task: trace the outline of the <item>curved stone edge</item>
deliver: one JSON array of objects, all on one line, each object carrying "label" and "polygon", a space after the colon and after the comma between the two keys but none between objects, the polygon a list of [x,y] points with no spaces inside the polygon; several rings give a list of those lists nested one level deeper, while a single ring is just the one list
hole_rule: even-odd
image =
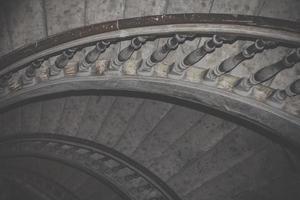
[{"label": "curved stone edge", "polygon": [[156,98],[156,95],[164,96],[158,99],[164,101],[170,97],[175,99],[173,103],[178,103],[183,100],[185,106],[188,102],[197,105],[193,108],[203,109],[211,114],[237,122],[249,128],[254,129],[260,133],[285,145],[290,148],[300,148],[300,119],[294,116],[280,110],[275,110],[270,106],[260,102],[228,92],[200,84],[160,78],[123,76],[123,77],[104,76],[102,77],[76,77],[49,81],[30,87],[20,90],[1,99],[0,104],[0,109],[4,109],[7,106],[12,106],[23,101],[52,94],[59,93],[96,90],[98,95],[107,91],[116,91],[146,93],[148,94],[147,98]]}]

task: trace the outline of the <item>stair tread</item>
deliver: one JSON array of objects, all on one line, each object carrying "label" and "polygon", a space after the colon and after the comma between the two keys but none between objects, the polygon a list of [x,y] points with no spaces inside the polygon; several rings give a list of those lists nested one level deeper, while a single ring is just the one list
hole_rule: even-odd
[{"label": "stair tread", "polygon": [[154,158],[159,156],[170,145],[180,137],[196,123],[204,114],[200,112],[179,106],[174,106],[153,130],[147,136],[135,151],[132,155],[132,157],[142,163],[146,166],[148,165],[150,160]]},{"label": "stair tread", "polygon": [[112,106],[102,125],[100,130],[98,131],[98,135],[96,139],[96,141],[111,147],[115,145],[115,143],[119,140],[131,119],[139,108],[143,101],[143,99],[134,98],[122,97],[118,97]]},{"label": "stair tread", "polygon": [[[231,168],[225,172],[206,182],[198,188],[186,195],[188,199],[196,199],[200,196],[206,199],[229,199],[236,195],[241,191],[247,189],[251,189],[255,190],[259,185],[268,183],[272,184],[273,180],[278,179],[276,178],[286,176],[289,169],[289,164],[286,160],[285,156],[279,146],[273,144],[269,144],[262,150]],[[216,192],[215,188],[223,188]]]},{"label": "stair tread", "polygon": [[[267,183],[261,187],[251,190],[244,191],[240,193],[236,196],[235,195],[234,200],[250,200],[254,199],[271,200],[279,200],[286,199],[295,200],[300,196],[299,185],[300,179],[299,175],[293,174],[285,177],[283,177],[276,179],[269,183]],[[293,180],[295,176],[297,176],[296,180]]]},{"label": "stair tread", "polygon": [[186,194],[205,183],[207,181],[229,169],[238,163],[242,162],[250,156],[266,145],[269,141],[261,136],[256,134],[249,130],[242,128],[238,128],[240,129],[235,129],[229,134],[220,142],[214,148],[209,151],[197,161],[196,161],[182,171],[181,171],[170,179],[168,181],[169,185],[175,189],[182,195]]},{"label": "stair tread", "polygon": [[65,102],[66,99],[64,98],[56,98],[58,99],[53,99],[42,102],[42,106],[41,110],[42,110],[41,116],[40,127],[39,131],[42,133],[55,133],[55,131],[57,128],[59,124],[60,116],[62,115],[63,109]]},{"label": "stair tread", "polygon": [[150,100],[145,100],[144,105],[140,109],[133,119],[124,133],[114,148],[123,153],[129,156],[134,151],[146,136],[160,121],[167,113],[171,108],[173,104],[163,103],[158,101]]},{"label": "stair tread", "polygon": [[151,162],[150,169],[156,174],[164,180],[165,180],[179,172],[182,168],[195,159],[199,158],[208,151],[213,148],[220,141],[231,131],[237,126],[229,122],[213,116],[204,115],[202,119],[190,130],[184,135],[175,142],[159,157]]},{"label": "stair tread", "polygon": [[39,131],[41,115],[41,107],[42,103],[40,102],[36,102],[38,103],[31,103],[24,106],[23,106],[21,111],[22,117],[22,130],[26,132],[23,133],[36,133]]},{"label": "stair tread", "polygon": [[111,109],[111,107],[116,98],[111,96],[91,96],[88,101],[87,106],[82,117],[82,119],[80,123],[80,127],[76,135],[76,136],[81,137],[87,139],[92,139],[96,137],[101,126],[105,119],[105,118],[109,113]]},{"label": "stair tread", "polygon": [[5,135],[18,134],[21,130],[21,109],[18,107],[4,113],[1,113],[2,117],[2,124],[5,126],[1,126],[2,130],[1,131],[1,135]]},{"label": "stair tread", "polygon": [[73,96],[66,98],[66,101],[64,105],[63,111],[60,118],[56,133],[63,134],[72,136],[76,135],[77,132],[79,128],[79,124],[81,120],[83,114],[86,108],[88,101],[89,98],[86,96]]}]

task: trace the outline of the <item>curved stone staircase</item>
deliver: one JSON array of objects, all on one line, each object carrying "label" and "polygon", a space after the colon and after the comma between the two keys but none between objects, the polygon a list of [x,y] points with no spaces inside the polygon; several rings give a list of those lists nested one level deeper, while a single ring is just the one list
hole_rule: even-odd
[{"label": "curved stone staircase", "polygon": [[[243,199],[251,198],[264,199],[279,199],[289,194],[290,199],[298,196],[297,186],[299,182],[299,161],[288,152],[288,150],[274,143],[252,131],[236,124],[202,112],[169,103],[163,103],[159,101],[128,97],[98,96],[70,96],[56,99],[41,101],[18,107],[1,115],[1,121],[4,126],[3,133],[12,134],[52,133],[73,136],[91,140],[117,150],[141,164],[159,177],[184,199]],[[85,178],[76,171],[65,170],[56,166],[42,162],[37,166],[38,161],[23,158],[24,161],[17,160],[7,161],[12,167],[22,163],[21,168],[29,168],[46,175],[53,174],[50,178],[59,179],[69,190],[74,189],[74,180],[79,180],[78,187],[84,187],[86,183]]]},{"label": "curved stone staircase", "polygon": [[[19,197],[9,196],[12,190],[29,191],[32,199],[105,199],[109,200],[130,199],[146,200],[181,199],[191,200],[206,199],[259,199],[286,199],[295,200],[299,198],[300,170],[299,156],[300,142],[300,85],[299,72],[300,50],[299,1],[235,1],[231,0],[171,1],[140,1],[136,0],[116,1],[95,0],[85,1],[47,1],[29,0],[4,2],[1,7],[0,55],[5,55],[0,58],[0,129],[1,133],[0,148],[0,181],[12,183],[12,187],[0,193],[6,199]],[[179,14],[174,16],[170,13],[225,13],[234,15]],[[158,16],[129,19],[124,18],[154,15]],[[278,18],[278,20],[258,17],[259,16]],[[237,16],[237,14],[246,14],[254,16]],[[44,159],[45,154],[53,159]],[[60,158],[67,163],[59,163]],[[48,185],[54,185],[47,191]]]}]

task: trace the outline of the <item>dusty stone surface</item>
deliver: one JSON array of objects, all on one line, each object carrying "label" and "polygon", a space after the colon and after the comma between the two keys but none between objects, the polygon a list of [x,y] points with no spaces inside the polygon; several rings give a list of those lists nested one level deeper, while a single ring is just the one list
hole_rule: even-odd
[{"label": "dusty stone surface", "polygon": [[40,125],[39,132],[44,133],[55,133],[55,131],[57,128],[60,122],[60,116],[62,115],[63,109],[65,102],[66,99],[64,98],[56,98],[58,99],[53,99],[42,102],[41,115]]},{"label": "dusty stone surface", "polygon": [[216,145],[220,141],[229,133],[235,128],[235,125],[227,122],[226,123],[222,120],[213,116],[204,115],[197,124],[185,134],[174,142],[167,150],[163,152],[161,156],[153,160],[152,160],[150,168],[154,173],[159,175],[163,180],[168,180],[172,176],[177,173],[192,162],[194,160],[200,157]]},{"label": "dusty stone surface", "polygon": [[3,5],[3,9],[6,16],[7,23],[8,29],[9,34],[12,39],[12,44],[13,50],[26,44],[32,43],[47,36],[44,25],[44,15],[41,1],[37,0],[29,0],[25,1],[21,0],[17,0],[15,1],[6,1]]},{"label": "dusty stone surface", "polygon": [[91,96],[90,98],[89,96],[88,104],[83,114],[81,122],[80,127],[76,135],[84,138],[91,139],[96,137],[100,128],[106,117],[108,115],[115,100],[115,97],[109,96]]},{"label": "dusty stone surface", "polygon": [[72,136],[76,135],[77,132],[79,128],[79,123],[81,122],[82,116],[86,108],[89,99],[81,96],[72,96],[68,98],[67,98],[65,103],[63,109],[62,115],[60,117],[59,124],[57,128],[56,133],[59,133]]},{"label": "dusty stone surface", "polygon": [[[204,114],[197,112],[193,110],[187,110],[185,108],[176,105],[167,115],[148,135],[132,155],[133,158],[146,166],[150,165],[150,160],[160,156],[163,151],[171,144],[179,138],[184,134],[191,128],[193,127],[195,123],[199,121]],[[187,112],[183,112],[184,108],[186,111]]]},{"label": "dusty stone surface", "polygon": [[149,15],[155,15],[162,14],[166,13],[167,3],[167,1],[165,0],[127,0],[125,6],[124,16],[125,18],[142,16]]},{"label": "dusty stone surface", "polygon": [[262,6],[263,2],[264,1],[258,0],[250,0],[252,1],[246,0],[215,0],[213,3],[211,10],[211,13],[221,13],[234,14],[253,15],[257,15],[261,6]]},{"label": "dusty stone surface", "polygon": [[[190,165],[175,176],[168,180],[169,184],[177,191],[184,196],[195,190],[203,185],[207,181],[217,176],[230,168],[246,159],[250,156],[254,154],[261,148],[266,145],[267,141],[257,135],[253,135],[251,131],[240,128],[242,129],[237,129],[228,135],[225,139],[220,142],[212,149],[205,154],[205,156],[200,157],[199,160]],[[232,142],[227,142],[229,140]]]},{"label": "dusty stone surface", "polygon": [[1,135],[9,135],[16,134],[20,133],[21,127],[21,108],[18,107],[13,109],[9,112],[7,112],[1,113],[1,119],[0,117],[1,123]]},{"label": "dusty stone surface", "polygon": [[[243,199],[247,200],[246,196],[267,196],[271,198],[275,194],[281,197],[287,190],[291,194],[296,195],[295,190],[296,185],[295,178],[296,174],[291,169],[290,162],[282,148],[254,132],[225,120],[191,109],[153,100],[143,100],[139,98],[100,96],[73,96],[33,103],[21,106],[0,114],[0,134],[18,134],[27,132],[36,132],[39,127],[39,132],[52,133],[76,136],[93,141],[104,142],[118,151],[141,163],[170,185],[184,199],[197,200],[200,195],[208,199]],[[59,182],[85,192],[84,185],[90,188],[94,185],[85,180],[81,186],[78,182],[71,184],[74,179],[84,179],[81,175],[68,172],[62,174],[51,172],[52,165],[49,164],[47,169],[43,168],[43,163],[34,166],[45,169],[45,173],[60,177]],[[116,166],[116,163],[107,161],[109,166]],[[223,188],[216,192],[214,188]],[[143,183],[137,181],[137,186]],[[282,191],[277,188],[287,189]],[[55,168],[58,172],[60,168]],[[23,162],[28,164],[32,162]]]},{"label": "dusty stone surface", "polygon": [[42,103],[40,102],[38,103],[32,103],[22,107],[21,114],[22,121],[21,124],[21,130],[26,130],[25,134],[26,133],[36,133],[38,132],[40,127],[41,113]]},{"label": "dusty stone surface", "polygon": [[[196,190],[187,195],[186,194],[186,199],[196,200],[200,196],[206,199],[223,199],[229,196],[233,197],[234,199],[238,199],[239,192],[235,192],[240,188],[247,188],[252,191],[259,187],[269,185],[275,184],[266,177],[273,177],[276,182],[280,178],[287,177],[287,172],[290,166],[287,164],[285,155],[278,146],[274,146],[263,150],[252,156],[248,158],[243,162],[237,164],[223,173],[221,178],[218,176],[214,178],[202,185]],[[286,197],[291,195],[282,190],[276,193],[282,197]],[[263,195],[270,196],[268,197],[275,195],[270,193],[270,191],[265,191]],[[255,165],[251,165],[251,163],[261,163],[261,165]],[[252,185],[254,180],[258,185]],[[216,188],[221,188],[216,192],[215,193]]]},{"label": "dusty stone surface", "polygon": [[12,48],[11,39],[9,35],[8,28],[6,20],[3,9],[3,7],[0,7],[0,22],[1,26],[0,31],[0,56],[1,56],[9,52]]},{"label": "dusty stone surface", "polygon": [[300,2],[297,0],[266,0],[259,15],[268,17],[284,19],[296,21],[300,22],[300,11],[299,13],[300,7]]},{"label": "dusty stone surface", "polygon": [[118,142],[115,146],[115,148],[126,155],[130,155],[140,144],[146,136],[146,135],[150,133],[153,128],[158,125],[159,121],[169,112],[172,107],[172,104],[163,103],[158,101],[153,101],[149,100],[151,101],[146,101],[135,115],[130,124]]},{"label": "dusty stone surface", "polygon": [[124,12],[124,1],[126,5],[126,1],[120,0],[89,0],[87,1],[86,2],[86,10],[85,23],[86,25],[91,24],[114,20],[123,18]]},{"label": "dusty stone surface", "polygon": [[126,130],[126,129],[132,118],[140,107],[143,101],[142,99],[137,99],[133,102],[132,99],[124,97],[119,97],[115,102],[102,125],[98,132],[98,135],[96,139],[99,143],[104,144],[108,146],[114,146],[117,141],[118,141],[124,130]]},{"label": "dusty stone surface", "polygon": [[84,14],[85,10],[84,5],[85,7],[84,1],[78,0],[53,0],[49,1],[45,1],[45,7],[47,19],[47,24],[48,34],[51,35],[84,25]]},{"label": "dusty stone surface", "polygon": [[213,2],[212,0],[187,0],[189,1],[183,0],[170,0],[172,1],[168,1],[167,13],[208,13]]}]

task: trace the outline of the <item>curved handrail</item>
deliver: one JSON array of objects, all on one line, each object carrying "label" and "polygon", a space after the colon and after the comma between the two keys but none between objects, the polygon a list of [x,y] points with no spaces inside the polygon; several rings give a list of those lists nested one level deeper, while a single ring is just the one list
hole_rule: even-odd
[{"label": "curved handrail", "polygon": [[[157,197],[163,200],[180,200],[177,194],[158,177],[140,164],[115,150],[100,144],[90,141],[73,137],[54,134],[42,133],[44,134],[39,133],[35,134],[31,134],[13,135],[0,138],[0,159],[7,158],[25,156],[30,156],[57,161],[83,171],[84,172],[92,175],[100,181],[105,181],[109,182],[113,189],[118,190],[130,198],[136,199],[136,195],[127,189],[133,189],[137,187],[132,181],[136,179],[143,179],[145,183],[149,186],[149,191],[156,191]],[[123,169],[134,172],[132,174],[124,173],[116,173]],[[104,165],[109,161],[118,163],[118,166]],[[122,182],[123,184],[123,188],[117,188]],[[137,191],[137,194],[141,193],[144,191]],[[69,149],[63,149],[68,145]],[[16,144],[19,148],[14,148]],[[51,148],[54,144],[55,149]]]},{"label": "curved handrail", "polygon": [[[0,58],[0,76],[11,70],[15,70],[36,59],[55,53],[60,52],[64,49],[83,45],[87,43],[92,43],[103,39],[126,38],[138,35],[157,34],[167,34],[175,31],[180,32],[197,32],[205,34],[221,33],[234,34],[241,36],[258,36],[274,39],[293,44],[300,44],[300,24],[295,22],[264,17],[241,15],[217,14],[190,13],[188,14],[173,14],[148,16],[124,19],[95,24],[66,31],[38,41],[15,50],[1,57]],[[56,47],[56,51],[45,51],[51,47]],[[142,27],[157,27],[146,30]],[[24,58],[32,56],[30,60]],[[77,41],[84,38],[88,40]],[[38,52],[45,52],[39,55]],[[98,35],[104,35],[101,37]],[[114,34],[110,33],[117,32]]]}]

